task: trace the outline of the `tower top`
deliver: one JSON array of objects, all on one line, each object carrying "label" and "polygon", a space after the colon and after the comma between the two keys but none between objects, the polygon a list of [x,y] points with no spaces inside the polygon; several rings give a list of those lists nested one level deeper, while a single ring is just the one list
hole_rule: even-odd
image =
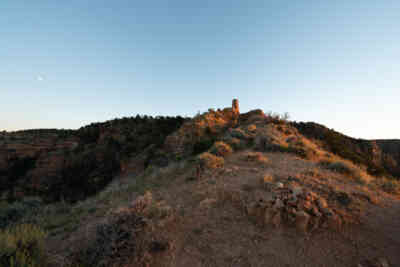
[{"label": "tower top", "polygon": [[232,100],[232,111],[237,114],[238,114],[240,113],[239,108],[239,103],[238,98],[237,100],[236,98]]}]

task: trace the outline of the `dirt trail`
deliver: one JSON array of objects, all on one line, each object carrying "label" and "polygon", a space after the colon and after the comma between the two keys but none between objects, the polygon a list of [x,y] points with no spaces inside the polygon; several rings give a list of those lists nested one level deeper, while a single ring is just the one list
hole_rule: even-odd
[{"label": "dirt trail", "polygon": [[[199,209],[201,201],[207,198],[215,198],[209,183],[214,187],[218,187],[218,183],[224,183],[224,187],[233,190],[240,190],[243,184],[250,183],[258,177],[260,169],[255,171],[253,167],[231,158],[227,165],[231,167],[235,166],[239,168],[233,173],[223,175],[214,179],[207,178],[203,181],[195,182],[191,184],[182,182],[181,186],[169,190],[169,202],[185,206],[187,214],[184,219],[178,233],[173,237],[178,241],[175,261],[168,266],[232,266],[313,267],[355,267],[361,262],[380,257],[386,258],[392,266],[400,266],[400,201],[385,198],[382,206],[367,204],[367,212],[361,220],[362,224],[346,227],[339,232],[332,230],[321,230],[305,235],[299,234],[294,228],[283,226],[279,228],[269,227],[260,227],[251,222],[242,212],[228,203],[218,203],[206,209]],[[280,167],[279,170],[284,170],[284,176],[309,167],[304,165],[295,166],[296,162],[288,162],[286,157],[269,155],[271,161],[275,158],[282,164],[289,164],[284,168]]]},{"label": "dirt trail", "polygon": [[365,217],[364,233],[365,243],[369,243],[376,250],[369,253],[376,254],[380,253],[383,255],[376,255],[386,257],[393,266],[400,266],[400,201],[393,199],[391,200],[387,200],[383,207],[376,206],[372,206]]}]

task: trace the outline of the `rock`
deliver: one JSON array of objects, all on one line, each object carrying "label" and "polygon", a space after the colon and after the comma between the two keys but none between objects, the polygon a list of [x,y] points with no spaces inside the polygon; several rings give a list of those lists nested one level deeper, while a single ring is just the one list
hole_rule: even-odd
[{"label": "rock", "polygon": [[317,203],[320,209],[321,208],[328,208],[328,205],[326,200],[324,199],[326,198],[320,197],[317,199]]},{"label": "rock", "polygon": [[257,205],[258,207],[257,203],[252,203],[246,207],[247,213],[250,216],[255,216],[257,213]]},{"label": "rock", "polygon": [[378,258],[377,261],[380,265],[380,267],[389,267],[389,263],[387,259],[380,257],[382,258]]},{"label": "rock", "polygon": [[298,211],[296,214],[296,226],[297,230],[298,230],[304,233],[307,232],[307,227],[310,219],[310,215],[303,211]]},{"label": "rock", "polygon": [[300,187],[293,187],[291,188],[292,192],[292,194],[295,198],[296,197],[302,194],[303,193],[303,189]]},{"label": "rock", "polygon": [[284,204],[283,201],[279,198],[278,197],[275,201],[274,206],[273,204],[273,209],[276,210],[278,210],[282,208],[283,206],[284,208]]},{"label": "rock", "polygon": [[281,212],[278,212],[273,216],[271,221],[273,226],[277,228],[281,225]]},{"label": "rock", "polygon": [[331,209],[327,208],[321,208],[320,210],[324,216],[330,217],[328,216],[333,216],[333,213]]},{"label": "rock", "polygon": [[312,206],[311,212],[312,214],[313,215],[317,217],[321,217],[322,215],[319,211],[317,207],[316,206]]},{"label": "rock", "polygon": [[390,267],[388,260],[382,257],[381,257],[370,260],[366,260],[358,264],[357,267]]}]

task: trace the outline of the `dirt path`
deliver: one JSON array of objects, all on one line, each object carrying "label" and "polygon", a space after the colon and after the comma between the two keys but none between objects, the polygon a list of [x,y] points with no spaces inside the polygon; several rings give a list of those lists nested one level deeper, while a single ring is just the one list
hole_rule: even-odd
[{"label": "dirt path", "polygon": [[400,266],[400,200],[387,200],[383,207],[373,206],[368,212],[365,219],[364,232],[364,242],[370,244],[375,250],[369,252],[372,254],[382,254],[376,256],[383,256],[388,259],[392,266]]}]

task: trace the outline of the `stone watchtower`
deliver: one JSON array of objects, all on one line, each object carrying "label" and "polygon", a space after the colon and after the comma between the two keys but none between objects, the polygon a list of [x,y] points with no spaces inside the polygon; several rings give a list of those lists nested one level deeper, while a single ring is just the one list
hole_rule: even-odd
[{"label": "stone watchtower", "polygon": [[239,103],[238,99],[233,99],[232,102],[232,109],[233,113],[238,114],[236,115],[240,114],[239,107]]}]

